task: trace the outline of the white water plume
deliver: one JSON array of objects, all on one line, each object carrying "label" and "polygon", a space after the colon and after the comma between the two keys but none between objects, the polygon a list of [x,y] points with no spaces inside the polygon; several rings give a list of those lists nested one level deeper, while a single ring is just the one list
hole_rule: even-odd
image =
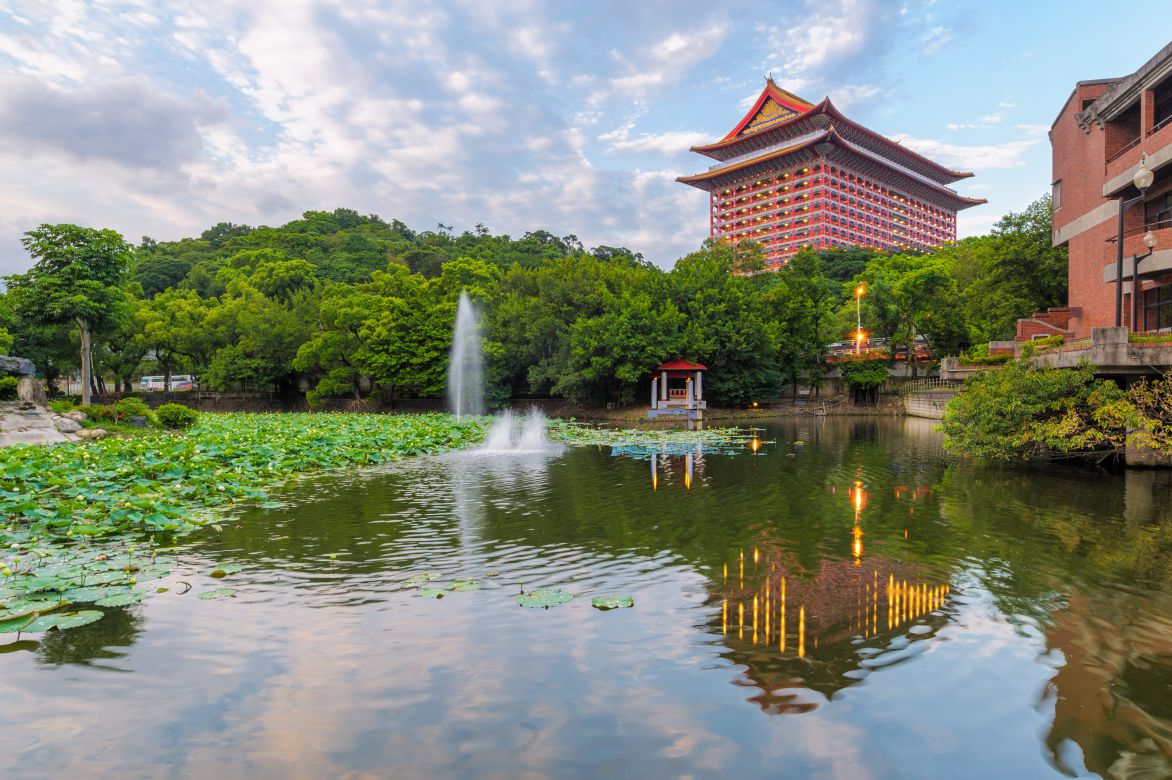
[{"label": "white water plume", "polygon": [[448,397],[450,410],[458,417],[469,415],[480,415],[484,413],[483,362],[479,313],[465,292],[461,292],[459,300],[454,335],[450,355],[448,378]]}]

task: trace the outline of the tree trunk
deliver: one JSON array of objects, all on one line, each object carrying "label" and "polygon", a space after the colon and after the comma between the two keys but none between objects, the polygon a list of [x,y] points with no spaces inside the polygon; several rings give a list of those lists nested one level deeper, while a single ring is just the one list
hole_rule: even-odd
[{"label": "tree trunk", "polygon": [[91,333],[88,321],[78,318],[77,323],[79,327],[80,335],[81,388],[81,397],[82,405],[87,405],[91,403],[92,398],[90,385],[92,368],[91,363]]}]

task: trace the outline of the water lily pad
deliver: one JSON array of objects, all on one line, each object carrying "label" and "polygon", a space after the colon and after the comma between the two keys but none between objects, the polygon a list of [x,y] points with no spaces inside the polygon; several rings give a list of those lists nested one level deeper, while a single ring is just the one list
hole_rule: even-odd
[{"label": "water lily pad", "polygon": [[441,599],[448,595],[450,591],[440,588],[421,588],[416,595],[419,597],[426,598]]},{"label": "water lily pad", "polygon": [[90,624],[104,617],[104,613],[96,610],[82,610],[84,611],[68,612],[45,615],[36,619],[24,630],[30,633],[42,632],[52,630],[66,630]]},{"label": "water lily pad", "polygon": [[537,589],[517,595],[515,600],[520,606],[528,608],[548,608],[569,602],[573,599],[573,595],[560,589]]},{"label": "water lily pad", "polygon": [[280,509],[285,505],[279,501],[266,501],[259,506],[264,509]]},{"label": "water lily pad", "polygon": [[609,596],[594,597],[591,602],[593,607],[600,610],[605,611],[613,609],[630,608],[634,606],[634,599],[630,596]]},{"label": "water lily pad", "polygon": [[238,590],[231,588],[223,588],[201,593],[196,598],[203,600],[210,600],[226,598],[235,598]]},{"label": "water lily pad", "polygon": [[413,575],[403,582],[404,587],[418,587],[428,582],[438,579],[441,575],[437,572],[424,572]]},{"label": "water lily pad", "polygon": [[6,609],[0,611],[0,620],[8,620],[35,614],[47,612],[71,603],[64,600],[38,600],[36,601],[12,601]]},{"label": "water lily pad", "polygon": [[455,580],[450,583],[449,588],[450,590],[460,592],[468,592],[481,589],[481,584],[472,580]]},{"label": "water lily pad", "polygon": [[26,616],[0,620],[0,634],[11,633],[17,633],[25,630],[35,619],[35,614]]},{"label": "water lily pad", "polygon": [[96,606],[111,607],[126,606],[139,603],[145,598],[145,594],[138,591],[132,591],[111,596],[101,599],[96,602]]},{"label": "water lily pad", "polygon": [[208,572],[208,576],[219,579],[241,571],[242,567],[240,564],[230,563],[216,566]]},{"label": "water lily pad", "polygon": [[125,591],[125,588],[110,586],[99,586],[97,587],[90,587],[74,588],[66,591],[62,594],[62,598],[72,602],[78,602],[89,603],[96,602],[101,599],[109,597]]}]

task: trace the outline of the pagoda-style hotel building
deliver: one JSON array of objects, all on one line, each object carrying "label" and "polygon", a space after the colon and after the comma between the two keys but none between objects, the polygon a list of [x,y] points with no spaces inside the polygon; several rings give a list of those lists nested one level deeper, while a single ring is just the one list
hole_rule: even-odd
[{"label": "pagoda-style hotel building", "polygon": [[946,185],[973,174],[954,171],[844,117],[827,98],[816,106],[778,87],[771,78],[750,110],[723,140],[690,149],[718,161],[706,172],[676,179],[710,193],[710,235],[736,243],[749,239],[763,246],[768,267],[777,268],[803,248],[826,249],[837,246],[860,246],[892,251],[929,249],[956,239],[956,212],[987,201],[963,197]]}]

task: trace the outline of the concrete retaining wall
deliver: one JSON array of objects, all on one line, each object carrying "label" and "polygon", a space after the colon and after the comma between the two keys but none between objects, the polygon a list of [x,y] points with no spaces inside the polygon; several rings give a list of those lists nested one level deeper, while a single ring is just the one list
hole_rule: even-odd
[{"label": "concrete retaining wall", "polygon": [[946,389],[936,390],[911,391],[905,394],[903,400],[905,413],[910,416],[939,420],[943,418],[946,403],[958,394],[960,390]]}]

